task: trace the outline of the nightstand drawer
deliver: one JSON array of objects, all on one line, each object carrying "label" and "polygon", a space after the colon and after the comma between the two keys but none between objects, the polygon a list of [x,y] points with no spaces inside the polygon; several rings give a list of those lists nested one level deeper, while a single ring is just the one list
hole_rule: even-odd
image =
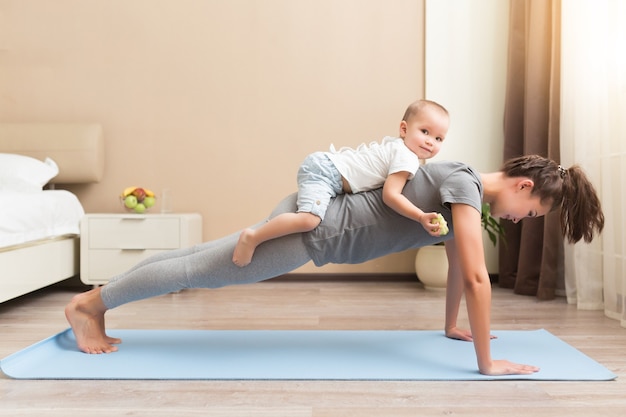
[{"label": "nightstand drawer", "polygon": [[108,218],[89,218],[89,249],[129,249],[133,250],[148,249],[172,249],[180,247],[180,220],[176,218],[151,218],[136,216],[132,217]]},{"label": "nightstand drawer", "polygon": [[201,243],[202,239],[202,218],[198,213],[139,214],[118,214],[94,213],[85,215],[81,221],[80,256],[80,279],[86,284],[95,285],[106,284],[110,278],[129,269],[145,258],[160,252],[188,247]]},{"label": "nightstand drawer", "polygon": [[105,282],[114,276],[124,272],[128,270],[142,260],[163,251],[159,250],[132,250],[110,249],[101,249],[91,251],[89,259],[89,276],[92,281],[101,281]]}]

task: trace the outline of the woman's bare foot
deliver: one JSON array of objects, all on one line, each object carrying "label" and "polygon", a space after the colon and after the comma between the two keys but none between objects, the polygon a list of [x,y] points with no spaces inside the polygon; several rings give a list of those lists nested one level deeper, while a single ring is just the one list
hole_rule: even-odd
[{"label": "woman's bare foot", "polygon": [[240,267],[244,267],[250,263],[257,245],[253,240],[254,230],[252,229],[244,229],[241,233],[236,246],[234,252],[232,260],[234,264]]},{"label": "woman's bare foot", "polygon": [[100,296],[101,288],[97,288],[90,291],[75,296],[65,308],[65,315],[75,335],[78,347],[82,352],[93,354],[109,353],[117,351],[117,347],[112,345],[121,343],[120,339],[107,336],[105,330],[105,326],[104,315],[107,309]]}]

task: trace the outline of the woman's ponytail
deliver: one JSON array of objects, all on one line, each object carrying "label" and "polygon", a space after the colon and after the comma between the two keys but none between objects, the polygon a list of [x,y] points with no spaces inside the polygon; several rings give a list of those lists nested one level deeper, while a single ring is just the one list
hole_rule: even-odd
[{"label": "woman's ponytail", "polygon": [[586,242],[591,242],[594,236],[594,229],[598,234],[603,230],[604,224],[604,215],[602,211],[601,204],[595,189],[580,166],[575,165],[564,171],[563,180],[563,200],[561,206],[561,227],[565,236],[570,243],[575,243],[582,239]]}]

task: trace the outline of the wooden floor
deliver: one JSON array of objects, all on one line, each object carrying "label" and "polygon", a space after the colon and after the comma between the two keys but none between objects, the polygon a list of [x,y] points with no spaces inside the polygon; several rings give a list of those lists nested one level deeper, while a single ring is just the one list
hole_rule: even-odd
[{"label": "wooden floor", "polygon": [[[607,382],[538,382],[526,381],[438,382],[226,381],[32,381],[12,380],[0,373],[0,416],[88,417],[93,416],[228,416],[317,417],[340,416],[559,416],[624,416],[626,412],[626,330],[597,311],[579,311],[561,299],[542,303],[533,298],[513,295],[510,291],[494,288],[493,305],[493,329],[519,330],[545,328],[618,374],[618,380]],[[440,329],[443,323],[444,293],[424,290],[413,281],[384,278],[377,280],[336,280],[293,277],[258,284],[213,290],[185,291],[121,307],[107,314],[108,328],[219,329]],[[0,359],[67,327],[63,314],[63,306],[77,290],[54,287],[0,305]]]}]

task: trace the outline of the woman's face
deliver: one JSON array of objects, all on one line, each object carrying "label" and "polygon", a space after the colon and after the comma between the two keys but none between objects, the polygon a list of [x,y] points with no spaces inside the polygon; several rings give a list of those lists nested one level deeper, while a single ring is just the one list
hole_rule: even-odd
[{"label": "woman's face", "polygon": [[490,205],[492,216],[504,219],[517,223],[523,218],[545,216],[551,209],[551,204],[542,204],[539,197],[531,194],[533,183],[531,180],[520,180],[515,186],[503,190]]}]

